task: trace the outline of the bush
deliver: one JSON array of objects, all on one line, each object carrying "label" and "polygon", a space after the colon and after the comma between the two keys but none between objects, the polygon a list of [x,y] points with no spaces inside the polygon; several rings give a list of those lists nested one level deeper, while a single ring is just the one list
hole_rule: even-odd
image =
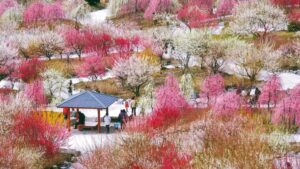
[{"label": "bush", "polygon": [[65,124],[64,122],[65,122],[64,118],[64,114],[60,112],[44,111],[42,112],[36,112],[35,114],[36,116],[40,116],[43,120],[47,121],[49,124],[53,125],[57,125],[57,124],[61,126]]},{"label": "bush", "polygon": [[37,149],[33,148],[26,147],[22,147],[22,144],[14,144],[14,143],[11,139],[11,137],[8,141],[7,138],[1,138],[0,136],[0,142],[1,146],[0,153],[0,168],[13,168],[17,169],[26,168],[30,168],[34,169],[38,168],[42,168],[41,165],[40,161],[43,154],[42,152]]},{"label": "bush", "polygon": [[28,114],[29,115],[18,114],[15,116],[15,120],[12,132],[19,140],[30,146],[35,148],[39,148],[43,151],[44,151],[46,156],[50,156],[50,157],[56,154],[61,146],[64,144],[69,135],[69,134],[65,127],[58,124],[52,125],[42,118],[43,117],[36,116],[32,113]]},{"label": "bush", "polygon": [[166,127],[173,123],[175,123],[180,119],[181,113],[179,109],[173,108],[169,108],[166,107],[155,110],[153,113],[152,113],[147,122],[149,126],[155,129],[157,128]]},{"label": "bush", "polygon": [[156,144],[152,143],[150,138],[145,136],[141,134],[134,134],[130,136],[122,139],[121,138],[122,142],[113,147],[107,147],[99,148],[90,154],[87,155],[80,158],[79,161],[82,164],[87,168],[92,169],[97,169],[101,165],[102,168],[107,168],[112,169],[112,168],[145,169],[187,169],[191,168],[190,163],[191,157],[183,153],[179,153],[177,149],[172,142],[161,142]]},{"label": "bush", "polygon": [[[283,145],[274,145],[274,141],[270,144],[268,137],[262,137],[263,133],[263,128],[257,128],[257,121],[252,121],[243,117],[236,117],[229,121],[225,121],[221,119],[215,118],[208,122],[205,127],[205,133],[203,141],[204,145],[203,151],[196,154],[193,160],[195,162],[194,167],[199,169],[203,168],[249,168],[253,169],[268,168],[272,168],[272,160],[278,155],[283,152],[287,151],[283,146],[282,149],[277,148]],[[285,143],[279,143],[284,145]]]},{"label": "bush", "polygon": [[288,31],[291,32],[295,32],[300,31],[300,22],[298,22],[292,21],[294,22],[290,22],[288,26]]}]

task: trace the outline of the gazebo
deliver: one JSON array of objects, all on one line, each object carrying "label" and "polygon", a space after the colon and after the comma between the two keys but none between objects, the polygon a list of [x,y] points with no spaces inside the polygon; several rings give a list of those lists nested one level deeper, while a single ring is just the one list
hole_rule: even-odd
[{"label": "gazebo", "polygon": [[[98,120],[98,132],[100,132],[100,111],[106,108],[106,112],[108,112],[108,107],[114,103],[118,98],[114,96],[104,94],[93,91],[84,91],[77,94],[73,95],[56,106],[59,108],[69,108],[67,109],[70,110],[70,108],[75,108],[78,112],[80,108],[81,109],[97,109],[98,115],[97,122]],[[67,120],[67,124],[69,132],[70,130],[70,111],[69,111],[68,110]]]}]

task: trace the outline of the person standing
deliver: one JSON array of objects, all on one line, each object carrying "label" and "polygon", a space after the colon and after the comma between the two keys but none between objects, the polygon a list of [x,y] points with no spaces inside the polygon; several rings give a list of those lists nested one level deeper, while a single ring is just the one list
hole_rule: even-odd
[{"label": "person standing", "polygon": [[129,99],[125,100],[124,106],[126,111],[127,112],[128,112],[129,104],[128,100]]},{"label": "person standing", "polygon": [[133,97],[131,101],[131,103],[132,115],[136,116],[136,110],[137,104],[135,100],[135,97]]},{"label": "person standing", "polygon": [[121,125],[121,129],[122,131],[125,127],[128,117],[126,110],[122,109],[124,110],[121,110],[118,118]]},{"label": "person standing", "polygon": [[104,117],[104,121],[106,128],[108,134],[110,132],[110,128],[111,118],[108,113],[107,111],[106,114]]}]

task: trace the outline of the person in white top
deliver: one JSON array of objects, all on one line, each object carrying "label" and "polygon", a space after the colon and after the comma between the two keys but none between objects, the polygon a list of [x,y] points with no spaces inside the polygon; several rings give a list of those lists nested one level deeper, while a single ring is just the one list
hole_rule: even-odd
[{"label": "person in white top", "polygon": [[106,114],[104,117],[104,121],[107,131],[108,134],[110,132],[110,128],[111,118],[108,113],[107,111]]}]

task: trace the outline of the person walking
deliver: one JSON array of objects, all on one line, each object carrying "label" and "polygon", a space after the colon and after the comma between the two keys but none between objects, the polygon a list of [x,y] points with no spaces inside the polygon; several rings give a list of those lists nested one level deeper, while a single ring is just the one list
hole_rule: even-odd
[{"label": "person walking", "polygon": [[127,112],[128,112],[129,104],[128,100],[129,99],[125,100],[124,106],[126,111]]},{"label": "person walking", "polygon": [[121,125],[121,129],[122,131],[125,127],[128,117],[126,110],[122,109],[124,110],[121,110],[118,118]]},{"label": "person walking", "polygon": [[110,133],[110,128],[111,118],[108,113],[107,111],[106,114],[104,117],[104,122],[106,127],[107,133]]},{"label": "person walking", "polygon": [[132,113],[133,116],[136,116],[136,112],[137,102],[135,101],[135,97],[133,97],[131,101],[131,105]]}]

